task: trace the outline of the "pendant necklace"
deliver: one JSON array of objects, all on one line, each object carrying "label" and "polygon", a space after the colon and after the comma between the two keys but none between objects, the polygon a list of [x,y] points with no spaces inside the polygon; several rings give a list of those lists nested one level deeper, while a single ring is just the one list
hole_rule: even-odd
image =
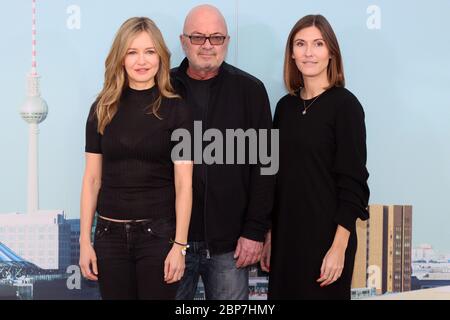
[{"label": "pendant necklace", "polygon": [[[301,100],[303,100],[303,104],[304,108],[302,112],[303,115],[306,115],[307,111],[314,103],[323,93],[323,92],[315,98],[307,107],[306,104],[306,103],[304,99]],[[300,96],[301,98],[301,95]]]}]

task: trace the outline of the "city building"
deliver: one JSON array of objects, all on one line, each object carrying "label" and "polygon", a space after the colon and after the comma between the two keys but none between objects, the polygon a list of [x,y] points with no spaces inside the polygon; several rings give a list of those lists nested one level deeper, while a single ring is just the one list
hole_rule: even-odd
[{"label": "city building", "polygon": [[377,294],[411,291],[411,278],[412,270],[411,266],[412,240],[412,206],[406,205],[370,205],[370,219],[366,221],[357,220],[358,247],[355,260],[355,265],[352,288],[376,288]]},{"label": "city building", "polygon": [[40,76],[37,70],[37,36],[36,19],[37,13],[36,0],[31,0],[32,17],[31,32],[32,37],[31,60],[31,70],[27,78],[27,94],[24,102],[20,108],[19,113],[28,126],[27,206],[26,213],[12,213],[0,215],[0,241],[23,258],[45,270],[64,270],[70,263],[70,225],[66,223],[64,212],[60,210],[39,210],[38,156],[38,145],[39,125],[47,118],[48,108],[46,101],[41,97],[40,86]]},{"label": "city building", "polygon": [[376,288],[358,288],[356,289],[351,289],[351,299],[353,300],[357,300],[369,298],[375,296],[376,296]]},{"label": "city building", "polygon": [[441,273],[435,272],[437,273],[429,273],[421,275],[416,276],[412,276],[411,283],[412,290],[420,290],[441,287],[446,286],[450,286],[450,273],[446,272],[439,272]]},{"label": "city building", "polygon": [[389,293],[381,296],[371,297],[365,300],[450,300],[450,285],[445,287],[433,288],[421,290],[411,291],[399,293]]},{"label": "city building", "polygon": [[67,222],[70,226],[70,246],[71,248],[70,265],[78,265],[79,263],[79,259],[80,249],[79,245],[80,229],[80,220],[78,219],[68,219]]},{"label": "city building", "polygon": [[65,219],[63,211],[39,211],[34,214],[24,214],[18,213],[0,214],[0,241],[18,255],[28,261],[45,270],[60,270],[64,271],[70,264],[70,226]]},{"label": "city building", "polygon": [[421,260],[424,261],[428,261],[432,259],[435,255],[435,253],[431,245],[427,244],[422,244],[417,247],[418,248],[413,248],[412,253],[412,260],[415,261]]},{"label": "city building", "polygon": [[268,288],[268,278],[266,277],[253,277],[249,278],[249,299],[252,300],[267,300]]},{"label": "city building", "polygon": [[414,252],[414,259],[412,263],[412,268],[413,272],[412,277],[412,285],[411,283],[412,290],[417,290],[426,289],[444,286],[450,286],[450,262],[447,254],[440,253],[434,250],[431,245],[421,245],[412,251]]}]

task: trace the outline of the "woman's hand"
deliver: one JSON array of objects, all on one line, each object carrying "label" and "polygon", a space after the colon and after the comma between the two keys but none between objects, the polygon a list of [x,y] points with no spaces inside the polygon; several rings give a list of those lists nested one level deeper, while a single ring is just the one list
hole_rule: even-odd
[{"label": "woman's hand", "polygon": [[350,236],[350,232],[342,226],[338,225],[333,243],[331,247],[325,256],[322,263],[320,277],[317,282],[321,283],[320,286],[323,287],[327,286],[333,283],[338,280],[341,276],[343,271],[345,259],[345,253],[347,248],[348,242]]},{"label": "woman's hand", "polygon": [[269,272],[270,270],[271,249],[271,230],[269,230],[266,235],[266,236],[262,252],[260,263],[261,269],[266,272]]},{"label": "woman's hand", "polygon": [[83,276],[88,279],[94,281],[98,281],[98,277],[97,259],[96,254],[90,242],[80,243],[80,256],[79,263],[81,270]]},{"label": "woman's hand", "polygon": [[184,274],[185,266],[185,257],[182,253],[182,247],[176,244],[175,243],[166,258],[164,266],[164,280],[167,284],[171,284],[181,280]]},{"label": "woman's hand", "polygon": [[320,283],[320,286],[323,287],[327,286],[333,283],[339,279],[342,273],[344,267],[345,257],[345,248],[332,246],[326,255],[323,261],[321,268],[321,277],[316,281]]}]

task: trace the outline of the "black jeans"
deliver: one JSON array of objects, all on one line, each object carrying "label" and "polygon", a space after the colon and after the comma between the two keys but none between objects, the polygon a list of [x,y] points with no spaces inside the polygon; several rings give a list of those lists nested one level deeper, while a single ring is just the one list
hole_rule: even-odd
[{"label": "black jeans", "polygon": [[111,300],[128,300],[147,299],[168,300],[175,299],[178,283],[168,284],[164,283],[164,262],[172,246],[169,241],[175,235],[175,220],[160,219],[126,223],[112,222],[99,217],[95,231],[94,246],[97,257],[99,287],[102,299]]}]

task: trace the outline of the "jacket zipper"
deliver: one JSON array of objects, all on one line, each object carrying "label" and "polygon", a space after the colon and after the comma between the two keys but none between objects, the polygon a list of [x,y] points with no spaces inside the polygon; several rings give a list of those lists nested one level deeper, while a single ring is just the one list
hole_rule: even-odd
[{"label": "jacket zipper", "polygon": [[[204,233],[206,249],[206,259],[210,259],[211,257],[210,253],[208,240],[207,235],[207,225],[206,220],[207,214],[206,210],[207,206],[207,201],[208,179],[208,168],[206,164],[205,166],[205,174],[204,172],[205,180],[204,201],[203,215],[204,221]],[[204,120],[205,118],[205,123],[207,123],[209,106],[211,98],[211,85],[209,89],[208,103],[206,106],[205,115]],[[202,145],[202,159],[203,157],[203,143]],[[203,163],[203,158],[202,161]]]},{"label": "jacket zipper", "polygon": [[210,253],[208,241],[207,237],[206,222],[206,212],[207,194],[207,187],[208,183],[207,176],[207,169],[205,165],[205,181],[204,200],[204,208],[203,212],[204,220],[204,231],[206,250],[206,258],[209,259],[211,258]]}]

